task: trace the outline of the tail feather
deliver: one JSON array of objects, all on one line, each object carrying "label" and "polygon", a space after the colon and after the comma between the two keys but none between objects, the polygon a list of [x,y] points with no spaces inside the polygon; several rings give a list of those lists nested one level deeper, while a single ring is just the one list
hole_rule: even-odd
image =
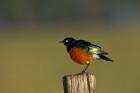
[{"label": "tail feather", "polygon": [[104,60],[108,61],[113,62],[113,60],[107,57],[102,54],[99,54],[99,57]]},{"label": "tail feather", "polygon": [[108,52],[103,51],[102,50],[100,54],[104,55],[108,55]]}]

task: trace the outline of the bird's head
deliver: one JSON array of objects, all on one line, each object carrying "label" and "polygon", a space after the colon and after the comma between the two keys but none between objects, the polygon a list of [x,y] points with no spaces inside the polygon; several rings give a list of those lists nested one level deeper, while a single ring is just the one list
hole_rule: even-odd
[{"label": "bird's head", "polygon": [[60,41],[60,43],[62,43],[67,46],[71,46],[76,39],[75,39],[71,37],[67,37],[66,39],[65,37],[63,41]]}]

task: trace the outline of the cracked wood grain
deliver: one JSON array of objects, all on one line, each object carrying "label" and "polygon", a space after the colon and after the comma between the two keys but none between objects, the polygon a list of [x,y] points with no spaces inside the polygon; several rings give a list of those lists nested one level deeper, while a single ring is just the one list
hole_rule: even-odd
[{"label": "cracked wood grain", "polygon": [[68,75],[67,75],[63,77],[63,81],[64,93],[95,93],[96,85],[96,79],[94,75],[93,74],[85,73],[81,73],[83,74]]}]

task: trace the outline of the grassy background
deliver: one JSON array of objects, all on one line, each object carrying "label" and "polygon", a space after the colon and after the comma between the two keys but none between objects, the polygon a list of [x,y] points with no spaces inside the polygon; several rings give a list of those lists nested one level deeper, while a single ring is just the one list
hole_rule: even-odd
[{"label": "grassy background", "polygon": [[65,37],[70,36],[75,37],[79,39],[84,39],[90,41],[103,47],[103,49],[109,52],[110,54],[109,56],[116,62],[110,63],[102,61],[98,61],[92,64],[88,70],[96,75],[97,81],[97,93],[140,93],[139,87],[140,83],[140,59],[139,55],[140,41],[140,36],[139,27],[121,27],[111,26],[113,27],[105,26],[83,26],[58,26],[52,27],[54,26],[21,27],[19,26],[15,27],[1,28],[0,37],[0,93],[63,93],[62,80],[62,76],[69,74],[80,72],[82,70],[83,66],[73,63],[66,51],[65,47],[57,42],[61,40]]}]

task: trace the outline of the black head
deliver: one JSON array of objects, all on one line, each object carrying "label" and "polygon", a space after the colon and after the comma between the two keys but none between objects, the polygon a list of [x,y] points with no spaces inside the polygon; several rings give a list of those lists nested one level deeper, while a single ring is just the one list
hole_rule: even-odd
[{"label": "black head", "polygon": [[77,40],[71,37],[68,37],[66,38],[62,41],[59,42],[62,43],[66,46],[68,53],[73,46],[74,46],[74,42]]},{"label": "black head", "polygon": [[72,44],[75,40],[75,39],[71,37],[68,37],[66,38],[62,41],[60,42],[67,46],[71,46]]}]

